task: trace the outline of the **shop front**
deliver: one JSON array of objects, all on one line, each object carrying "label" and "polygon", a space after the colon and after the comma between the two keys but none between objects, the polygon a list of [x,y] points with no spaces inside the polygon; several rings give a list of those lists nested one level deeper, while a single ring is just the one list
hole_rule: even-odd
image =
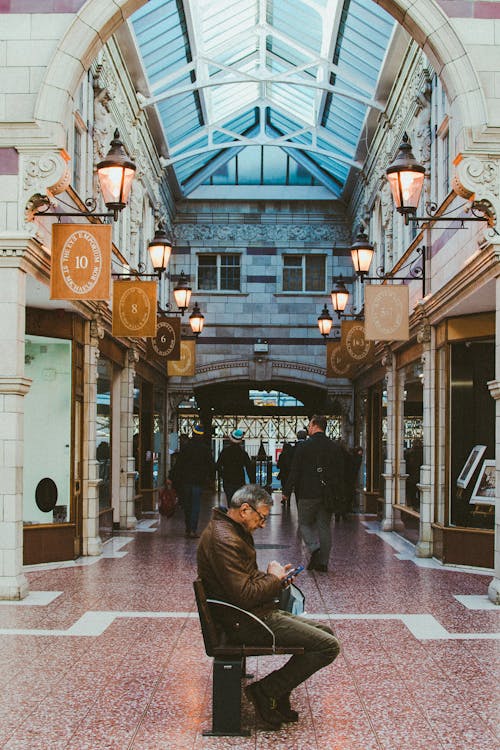
[{"label": "shop front", "polygon": [[28,307],[26,318],[25,371],[32,384],[25,398],[24,462],[23,473],[23,547],[25,564],[72,559],[82,553],[82,446],[84,321],[77,315],[60,311],[39,310]]}]

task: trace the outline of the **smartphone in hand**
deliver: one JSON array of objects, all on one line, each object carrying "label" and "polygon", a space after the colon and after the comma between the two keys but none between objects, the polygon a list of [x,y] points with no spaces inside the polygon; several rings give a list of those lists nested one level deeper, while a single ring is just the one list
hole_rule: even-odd
[{"label": "smartphone in hand", "polygon": [[304,566],[303,565],[299,565],[289,570],[286,575],[282,580],[282,584],[285,586],[296,576],[304,570]]}]

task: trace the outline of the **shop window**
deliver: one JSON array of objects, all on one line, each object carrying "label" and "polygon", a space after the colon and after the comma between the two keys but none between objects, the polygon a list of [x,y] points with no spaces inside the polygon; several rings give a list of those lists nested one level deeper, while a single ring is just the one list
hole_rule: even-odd
[{"label": "shop window", "polygon": [[450,429],[449,442],[451,462],[450,467],[450,503],[449,518],[452,525],[483,528],[494,528],[494,502],[495,488],[489,485],[495,480],[494,466],[495,454],[495,405],[489,391],[487,383],[495,378],[495,347],[493,341],[464,342],[450,345]]},{"label": "shop window", "polygon": [[223,253],[219,254],[198,254],[198,290],[231,291],[240,291],[240,278],[241,274],[240,263],[240,255],[236,254]]},{"label": "shop window", "polygon": [[423,371],[421,362],[415,362],[406,367],[403,374],[404,384],[403,404],[404,408],[403,425],[404,432],[403,441],[403,453],[406,465],[406,472],[408,476],[406,482],[406,505],[418,511],[420,507],[420,493],[418,486],[420,479],[420,468],[423,462]]},{"label": "shop window", "polygon": [[153,432],[153,487],[156,488],[163,485],[166,477],[164,443],[165,445],[164,420],[164,395],[163,391],[155,390],[154,395]]},{"label": "shop window", "polygon": [[98,463],[99,493],[99,512],[107,510],[111,507],[111,466],[112,412],[111,389],[113,368],[111,362],[101,356],[98,361],[96,433],[96,459]]},{"label": "shop window", "polygon": [[323,255],[283,255],[283,277],[282,288],[284,292],[325,292],[326,264],[326,257]]},{"label": "shop window", "polygon": [[71,442],[72,344],[68,340],[28,335],[25,345],[25,374],[32,382],[29,390],[24,399],[25,423],[30,428],[25,430],[24,445],[23,492],[23,519],[25,524],[43,524],[71,522],[70,486],[71,472]]}]

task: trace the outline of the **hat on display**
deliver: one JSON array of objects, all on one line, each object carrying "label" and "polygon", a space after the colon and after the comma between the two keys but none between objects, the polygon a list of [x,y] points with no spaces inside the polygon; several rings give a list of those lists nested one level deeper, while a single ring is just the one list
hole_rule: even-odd
[{"label": "hat on display", "polygon": [[234,443],[241,443],[243,440],[245,434],[243,430],[239,429],[234,429],[231,433],[229,437],[230,441]]},{"label": "hat on display", "polygon": [[199,424],[196,424],[193,428],[192,433],[193,431],[193,435],[203,436],[205,434],[203,426]]}]

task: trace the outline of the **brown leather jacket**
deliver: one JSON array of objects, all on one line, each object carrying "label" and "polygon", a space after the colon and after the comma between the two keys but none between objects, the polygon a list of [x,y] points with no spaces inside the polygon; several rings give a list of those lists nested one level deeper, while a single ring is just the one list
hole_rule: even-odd
[{"label": "brown leather jacket", "polygon": [[197,552],[198,574],[202,580],[208,597],[228,602],[261,616],[277,608],[277,600],[282,589],[280,580],[277,576],[260,571],[257,566],[253,537],[243,526],[229,517],[223,509],[215,508],[211,519],[201,536]]}]

